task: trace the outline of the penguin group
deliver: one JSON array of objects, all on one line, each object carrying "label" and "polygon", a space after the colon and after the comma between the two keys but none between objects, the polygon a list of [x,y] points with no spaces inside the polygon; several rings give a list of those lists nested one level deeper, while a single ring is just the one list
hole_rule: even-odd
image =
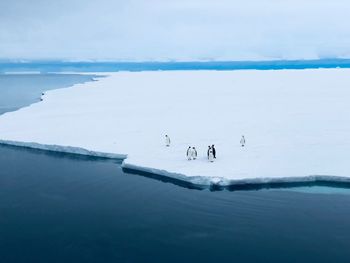
[{"label": "penguin group", "polygon": [[[208,146],[207,154],[207,158],[209,162],[214,162],[214,161],[216,158],[216,149],[214,144],[210,146]],[[193,147],[189,146],[186,152],[186,156],[188,160],[196,160],[197,158],[197,151],[195,147]],[[165,135],[165,143],[166,147],[169,147],[171,142],[170,137],[167,135]],[[243,134],[240,141],[241,147],[244,147],[246,143],[246,139],[245,138]]]},{"label": "penguin group", "polygon": [[208,146],[207,155],[207,157],[210,162],[214,162],[214,159],[216,159],[216,150],[214,145],[210,146]]},{"label": "penguin group", "polygon": [[197,156],[197,151],[195,147],[193,147],[189,146],[187,150],[186,155],[188,160],[196,160]]}]

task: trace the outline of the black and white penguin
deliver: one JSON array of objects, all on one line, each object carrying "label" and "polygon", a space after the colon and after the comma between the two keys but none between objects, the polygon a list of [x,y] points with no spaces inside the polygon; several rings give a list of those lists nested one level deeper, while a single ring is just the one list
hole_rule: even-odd
[{"label": "black and white penguin", "polygon": [[242,134],[242,137],[240,141],[241,146],[244,147],[246,142],[245,138]]},{"label": "black and white penguin", "polygon": [[165,143],[167,147],[169,147],[171,142],[170,139],[171,138],[167,135],[165,135]]},{"label": "black and white penguin", "polygon": [[210,148],[209,153],[208,159],[210,162],[214,162],[214,156],[212,148],[211,150]]},{"label": "black and white penguin", "polygon": [[192,158],[194,161],[197,157],[197,151],[195,147],[192,147]]},{"label": "black and white penguin", "polygon": [[211,146],[208,146],[207,155],[208,160],[209,158],[209,153],[211,149]]},{"label": "black and white penguin", "polygon": [[213,152],[214,159],[216,159],[216,150],[214,146],[213,144],[211,148]]},{"label": "black and white penguin", "polygon": [[186,153],[187,159],[190,160],[192,159],[192,150],[191,146],[189,146]]}]

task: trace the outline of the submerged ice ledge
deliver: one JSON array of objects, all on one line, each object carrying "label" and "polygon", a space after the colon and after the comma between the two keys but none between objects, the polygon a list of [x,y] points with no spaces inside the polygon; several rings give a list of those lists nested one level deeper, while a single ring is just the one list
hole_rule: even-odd
[{"label": "submerged ice ledge", "polygon": [[197,186],[221,186],[223,187],[236,185],[263,184],[275,184],[288,183],[321,182],[350,183],[350,178],[348,177],[337,176],[329,175],[311,175],[307,176],[285,177],[274,178],[274,177],[249,178],[245,179],[229,179],[221,177],[217,177],[197,176],[187,176],[183,174],[175,173],[170,172],[165,170],[160,170],[155,168],[141,167],[136,165],[130,164],[124,161],[122,164],[122,167],[132,170],[158,175],[187,182]]},{"label": "submerged ice ledge", "polygon": [[[347,158],[350,152],[350,114],[348,103],[350,80],[350,69],[320,69],[315,70],[249,71],[123,72],[103,74],[108,76],[97,81],[77,84],[69,88],[45,92],[42,102],[0,116],[0,143],[39,149],[117,159],[123,159],[123,168],[154,174],[198,185],[217,185],[224,186],[245,184],[324,181],[349,182],[350,170]],[[212,144],[216,145],[218,158],[213,164],[206,160],[206,147]],[[185,154],[188,146],[196,146],[199,158],[195,161],[187,161]],[[170,134],[172,142],[171,147],[164,147],[164,134]],[[243,134],[248,141],[245,148],[240,147],[239,141]]]}]

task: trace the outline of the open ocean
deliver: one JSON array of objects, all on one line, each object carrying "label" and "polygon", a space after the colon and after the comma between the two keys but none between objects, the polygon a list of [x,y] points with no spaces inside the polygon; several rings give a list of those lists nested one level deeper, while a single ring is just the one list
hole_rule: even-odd
[{"label": "open ocean", "polygon": [[350,68],[350,59],[323,59],[319,60],[287,60],[265,61],[221,61],[199,62],[73,62],[51,61],[12,62],[0,61],[0,73],[13,72],[39,72],[43,73],[56,72],[104,72],[127,71],[144,71],[167,70],[243,70],[247,69],[266,70],[291,69],[303,69],[326,68]]}]

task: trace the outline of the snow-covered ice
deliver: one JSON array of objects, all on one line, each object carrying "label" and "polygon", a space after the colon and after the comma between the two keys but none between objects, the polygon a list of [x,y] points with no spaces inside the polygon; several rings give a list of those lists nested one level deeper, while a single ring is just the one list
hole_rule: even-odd
[{"label": "snow-covered ice", "polygon": [[[69,88],[47,91],[39,103],[0,116],[0,143],[23,145],[29,147],[116,158],[128,157],[123,162],[124,167],[163,175],[202,185],[216,184],[225,185],[240,183],[278,182],[323,180],[350,181],[350,164],[348,160],[350,153],[350,69],[318,69],[314,70],[244,71],[170,71],[102,73],[109,76],[98,81],[75,85]],[[215,143],[218,158],[211,164],[207,159],[207,146]],[[189,146],[195,146],[198,152],[197,160],[187,161],[186,152]],[[165,147],[165,133],[171,137],[171,147]],[[246,146],[241,148],[240,141],[243,134],[246,140]]]}]

